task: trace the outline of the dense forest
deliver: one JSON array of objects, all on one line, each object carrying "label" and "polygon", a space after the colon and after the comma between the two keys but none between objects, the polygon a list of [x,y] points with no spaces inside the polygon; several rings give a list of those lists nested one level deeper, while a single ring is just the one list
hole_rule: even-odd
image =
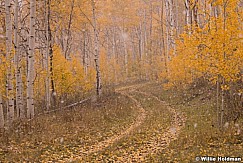
[{"label": "dense forest", "polygon": [[[193,122],[201,119],[202,126],[208,123],[202,116],[211,117],[209,126],[214,128],[218,135],[207,138],[207,142],[221,134],[224,142],[232,135],[243,145],[242,135],[243,101],[243,0],[111,0],[0,0],[0,134],[2,146],[0,152],[0,162],[39,161],[56,161],[61,160],[68,161],[63,158],[55,157],[53,153],[44,157],[42,151],[48,147],[41,147],[42,154],[31,156],[27,154],[22,157],[13,155],[9,147],[22,141],[32,144],[34,140],[52,142],[60,137],[60,141],[58,147],[63,146],[64,136],[58,136],[48,141],[41,137],[33,138],[39,134],[45,134],[43,127],[43,133],[37,133],[38,126],[56,124],[55,133],[64,126],[72,126],[79,121],[87,125],[80,131],[73,128],[70,132],[75,133],[80,137],[87,136],[82,130],[88,130],[90,124],[99,123],[99,118],[104,116],[110,118],[116,116],[121,118],[117,123],[105,121],[96,132],[101,133],[101,129],[113,124],[116,131],[99,139],[88,148],[86,156],[71,154],[65,157],[86,162],[95,160],[128,162],[140,160],[142,162],[148,159],[152,162],[182,162],[187,159],[182,154],[170,156],[161,154],[155,160],[153,154],[168,153],[168,149],[178,150],[190,139],[201,145],[200,139],[203,134],[196,133],[194,139],[187,137],[179,139],[191,132],[188,127],[191,121],[195,129],[201,122]],[[118,157],[121,153],[106,154],[106,150],[126,137],[134,144],[134,140],[130,134],[142,126],[152,127],[156,124],[172,124],[169,130],[158,132],[163,134],[159,142],[166,142],[164,147],[160,149],[158,144],[150,143],[151,147],[159,147],[150,154],[140,155],[140,151],[149,150],[143,146],[125,143],[128,152],[131,146],[136,146],[137,155],[129,153],[122,155],[122,159]],[[145,137],[138,139],[145,142],[149,142],[153,139],[147,133]],[[212,155],[216,157],[218,152],[207,151],[198,155]],[[222,152],[220,156],[232,156],[239,157],[238,152],[231,154]],[[160,105],[166,106],[165,102],[169,102],[167,110],[159,109]],[[25,150],[26,144],[22,143],[21,149],[23,154]],[[191,156],[186,162],[191,162],[196,159]],[[154,122],[146,121],[154,116]],[[81,120],[74,115],[80,113]],[[84,119],[86,115],[94,121]],[[212,129],[208,128],[199,131],[204,132]],[[61,123],[57,122],[59,118],[64,118]],[[176,145],[184,141],[180,148]],[[142,97],[149,101],[141,101]],[[204,109],[200,107],[208,104]],[[54,116],[57,120],[50,120]],[[118,130],[123,132],[116,134]],[[222,140],[217,138],[218,143]]]}]

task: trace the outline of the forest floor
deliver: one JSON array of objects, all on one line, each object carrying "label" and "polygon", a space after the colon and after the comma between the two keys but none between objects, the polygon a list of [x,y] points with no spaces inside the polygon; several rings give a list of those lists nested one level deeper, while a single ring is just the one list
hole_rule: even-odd
[{"label": "forest floor", "polygon": [[10,132],[0,135],[0,162],[104,162],[195,162],[196,156],[218,156],[243,157],[243,136],[238,131],[243,129],[243,124],[240,120],[237,125],[230,123],[226,124],[224,132],[220,131],[215,126],[215,103],[212,93],[206,91],[198,96],[194,96],[196,90],[184,92],[176,92],[163,90],[162,85],[155,83],[140,83],[136,84],[118,87],[115,92],[104,96],[95,103],[90,100],[80,105],[69,109],[51,113],[45,115],[41,115],[32,121],[23,123]]}]

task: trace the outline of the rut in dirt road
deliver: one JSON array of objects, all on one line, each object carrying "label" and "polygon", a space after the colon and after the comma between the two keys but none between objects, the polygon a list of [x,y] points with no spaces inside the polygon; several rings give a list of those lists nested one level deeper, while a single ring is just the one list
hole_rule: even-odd
[{"label": "rut in dirt road", "polygon": [[128,86],[120,88],[115,90],[116,93],[119,93],[123,95],[124,96],[126,96],[132,100],[135,104],[138,109],[138,115],[134,122],[132,123],[130,127],[125,130],[120,132],[120,133],[115,135],[111,137],[106,140],[100,142],[89,147],[89,149],[85,151],[82,151],[80,155],[75,158],[75,160],[78,160],[80,158],[82,161],[82,157],[85,156],[91,155],[92,153],[96,153],[105,149],[112,145],[116,142],[123,138],[123,137],[127,136],[133,132],[131,131],[133,131],[143,123],[147,115],[146,110],[142,107],[141,103],[131,96],[130,97],[129,92],[134,90],[134,89],[142,86],[145,84],[137,84],[139,85]]},{"label": "rut in dirt road", "polygon": [[138,101],[131,96],[125,93],[122,93],[123,95],[128,97],[135,102],[136,106],[139,110],[138,111],[138,116],[135,121],[129,128],[117,135],[115,135],[108,139],[90,147],[90,148],[91,149],[86,152],[83,153],[85,154],[91,154],[96,152],[101,151],[115,143],[117,141],[121,139],[129,134],[136,128],[142,124],[145,119],[146,115],[146,111],[145,110]]}]

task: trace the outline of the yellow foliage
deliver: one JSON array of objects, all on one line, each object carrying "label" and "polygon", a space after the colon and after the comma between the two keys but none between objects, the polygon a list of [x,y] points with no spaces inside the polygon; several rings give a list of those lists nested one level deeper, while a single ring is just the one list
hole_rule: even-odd
[{"label": "yellow foliage", "polygon": [[85,75],[83,66],[82,66],[77,58],[73,57],[72,57],[70,61],[66,60],[61,51],[59,47],[55,46],[54,48],[53,63],[53,78],[55,82],[55,86],[56,92],[60,95],[67,94],[71,94],[79,92],[84,92],[88,91],[94,87],[94,82],[95,80],[94,75],[95,77],[93,69],[89,70],[89,75],[86,77]]},{"label": "yellow foliage", "polygon": [[[202,76],[203,76],[215,83],[220,75],[221,81],[228,83],[236,82],[242,79],[243,55],[243,49],[242,42],[240,41],[242,34],[241,23],[240,18],[237,12],[237,4],[238,0],[227,1],[225,10],[227,17],[222,14],[217,18],[212,18],[203,28],[193,27],[193,32],[189,34],[186,33],[182,34],[180,40],[177,41],[177,48],[176,50],[177,54],[168,65],[169,72],[168,74],[169,86],[176,86],[185,85],[190,83],[194,80]],[[221,6],[224,5],[225,1],[219,0],[213,4]],[[225,90],[231,89],[227,85],[225,85],[221,88]]]}]

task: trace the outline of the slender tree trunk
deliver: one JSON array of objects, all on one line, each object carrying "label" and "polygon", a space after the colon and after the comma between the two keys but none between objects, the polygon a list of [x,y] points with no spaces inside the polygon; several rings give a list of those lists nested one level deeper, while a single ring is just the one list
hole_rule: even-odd
[{"label": "slender tree trunk", "polygon": [[50,13],[50,0],[46,0],[46,8],[45,6],[46,10],[46,19],[45,23],[46,27],[46,50],[44,60],[44,67],[46,72],[45,85],[45,97],[46,105],[46,109],[49,110],[51,105],[50,90],[50,79],[49,62],[49,55],[50,41],[51,39],[49,33],[49,29]]},{"label": "slender tree trunk", "polygon": [[221,98],[222,96],[221,101],[221,115],[220,119],[221,127],[222,129],[223,125],[224,121],[223,122],[224,112],[224,91],[222,88],[222,94]]},{"label": "slender tree trunk", "polygon": [[[213,14],[213,5],[211,2],[209,5],[209,21],[208,19],[209,23],[208,22],[209,26],[208,24],[209,31],[208,29],[209,32],[212,28],[213,22],[212,24],[212,19],[214,15]],[[205,1],[205,3],[206,3],[206,2]]]},{"label": "slender tree trunk", "polygon": [[[55,86],[54,79],[53,64],[53,50],[51,42],[50,44],[49,52],[50,58],[50,74],[51,88],[52,102],[55,107],[56,105],[56,95]],[[50,29],[49,30],[49,37],[52,37]]]},{"label": "slender tree trunk", "polygon": [[169,4],[170,6],[169,0],[166,0],[165,4],[166,8],[165,13],[166,11],[166,57],[169,62],[169,58],[170,44],[170,11]]},{"label": "slender tree trunk", "polygon": [[[5,120],[4,122],[4,117],[3,104],[2,95],[0,91],[0,129],[4,128]],[[0,58],[0,64],[2,64],[2,60]],[[0,80],[2,80],[1,78]]]},{"label": "slender tree trunk", "polygon": [[95,6],[95,2],[96,1],[92,0],[92,6],[93,22],[94,38],[94,46],[95,54],[94,52],[95,56],[94,56],[96,71],[96,92],[98,96],[100,96],[102,92],[101,78],[100,65],[100,58],[99,41],[99,35],[97,29],[98,31],[97,27],[96,12]]},{"label": "slender tree trunk", "polygon": [[186,0],[183,2],[185,2],[186,16],[186,24],[188,32],[188,34],[191,34],[191,7],[190,0]]},{"label": "slender tree trunk", "polygon": [[[149,35],[147,40],[149,41],[146,41],[150,43],[149,44],[147,47],[144,47],[148,49],[147,54],[147,59],[146,59],[149,66],[151,67],[152,59],[154,50],[155,52],[156,50],[153,45],[153,35],[152,37],[153,33],[153,4],[151,0],[149,6],[150,7],[149,11],[150,17],[149,15],[150,20],[149,29]],[[149,80],[150,75],[151,77],[150,73],[151,74],[153,73],[149,72],[149,69],[146,69],[146,80]]]},{"label": "slender tree trunk", "polygon": [[176,34],[175,29],[176,31],[175,24],[176,26],[175,19],[175,14],[173,10],[174,4],[174,0],[170,0],[169,2],[170,16],[170,28],[169,26],[170,30],[170,46],[172,50],[173,48],[173,55],[175,55],[176,48],[175,39]]},{"label": "slender tree trunk", "polygon": [[[132,35],[131,37],[132,37],[131,41],[132,47],[132,58],[134,62],[136,60],[137,52],[136,47],[137,47],[134,40],[135,40],[135,37],[133,33]],[[132,32],[134,33],[136,32]]]},{"label": "slender tree trunk", "polygon": [[10,0],[5,0],[5,4],[6,20],[6,58],[9,65],[7,69],[7,91],[6,89],[8,99],[7,112],[8,116],[7,116],[10,123],[13,121],[14,117],[14,99],[13,82],[13,77],[12,73],[13,59],[11,51],[12,51],[12,28],[11,11],[11,4]]},{"label": "slender tree trunk", "polygon": [[[224,115],[224,99],[225,91],[226,90],[222,89],[222,93],[221,106],[221,127],[223,127],[223,123],[224,123],[223,119]],[[226,11],[227,3],[225,0],[223,8],[223,28],[225,32],[226,30]],[[224,49],[223,56],[224,60],[226,60],[226,52],[225,50],[226,44],[224,41],[223,46],[223,51]],[[224,86],[225,82],[224,77],[222,80],[223,80],[222,83]]]},{"label": "slender tree trunk", "polygon": [[4,118],[3,105],[2,96],[0,93],[0,128],[1,130],[4,126]]},{"label": "slender tree trunk", "polygon": [[83,46],[83,63],[85,75],[87,76],[88,72],[88,44],[87,35],[87,31],[85,31],[87,30],[83,31],[83,41],[84,39]]},{"label": "slender tree trunk", "polygon": [[146,28],[147,24],[147,13],[146,9],[144,9],[144,13],[143,22],[141,24],[142,37],[143,43],[142,47],[144,51],[145,56],[147,56],[148,48],[147,49],[148,40],[149,36],[148,38],[147,27]]},{"label": "slender tree trunk", "polygon": [[18,119],[20,116],[19,99],[19,77],[18,79],[19,75],[18,76],[19,70],[18,72],[19,68],[19,48],[18,31],[18,23],[19,5],[18,0],[15,0],[15,4],[14,8],[15,6],[14,13],[14,42],[15,56],[14,60],[15,64],[15,69],[16,85],[16,115]]},{"label": "slender tree trunk", "polygon": [[217,96],[216,94],[217,100],[216,104],[217,110],[217,118],[218,128],[220,126],[220,122],[219,115],[220,114],[219,111],[220,107],[219,106],[219,84],[220,86],[219,81],[219,77],[218,75],[217,82],[217,86],[216,90],[217,88],[216,92]]},{"label": "slender tree trunk", "polygon": [[24,118],[23,107],[23,99],[22,82],[21,68],[20,63],[21,59],[20,55],[19,42],[19,37],[18,33],[19,27],[19,0],[15,0],[15,4],[14,19],[14,36],[15,60],[15,68],[16,86],[16,114],[17,118]]},{"label": "slender tree trunk", "polygon": [[198,16],[198,0],[195,0],[194,2],[192,11],[193,15],[192,16],[194,21],[192,22],[194,22],[196,27],[198,27],[199,23]]},{"label": "slender tree trunk", "polygon": [[73,16],[74,4],[74,0],[72,0],[71,5],[71,11],[69,17],[68,27],[67,34],[67,38],[65,50],[64,55],[66,59],[70,59],[70,50],[71,46],[70,48],[71,44],[71,28]]},{"label": "slender tree trunk", "polygon": [[179,9],[178,0],[175,0],[175,5],[174,3],[175,7],[175,14],[174,12],[175,18],[175,23],[176,21],[175,27],[176,33],[176,37],[178,37],[180,33],[179,22]]},{"label": "slender tree trunk", "polygon": [[[19,22],[19,26],[20,24],[19,30],[20,30],[18,34],[19,38],[18,38],[20,43],[21,41],[22,45],[21,47],[19,44],[18,49],[19,56],[18,57],[18,61],[17,61],[19,65],[18,66],[18,70],[17,74],[19,89],[19,98],[18,96],[20,104],[19,102],[20,115],[20,119],[25,119],[26,117],[26,103],[24,97],[24,85],[22,77],[23,77],[23,67],[21,65],[22,61],[27,58],[26,57],[26,56],[28,48],[27,42],[24,42],[23,39],[23,35],[25,39],[25,37],[27,37],[26,31],[24,31],[24,23],[20,21]],[[19,20],[20,20],[24,19],[21,17],[24,15],[20,14],[19,15]],[[20,3],[22,1],[19,1],[19,5]],[[27,71],[25,71],[26,73],[27,75]],[[20,10],[19,10],[20,12],[22,11]]]},{"label": "slender tree trunk", "polygon": [[28,119],[32,119],[34,116],[34,78],[34,62],[35,44],[35,22],[36,4],[36,0],[31,0],[30,3],[30,26],[29,43],[28,61],[28,66],[27,83],[27,117]]},{"label": "slender tree trunk", "polygon": [[[54,105],[52,106],[56,106],[56,96],[54,80],[53,65],[53,50],[52,37],[52,33],[50,25],[51,7],[51,0],[47,0],[47,9],[48,7],[47,13],[48,11],[46,21],[47,25],[46,30],[47,33],[46,33],[48,41],[47,42],[47,46],[48,53],[46,57],[47,57],[47,62],[48,60],[47,66],[49,67],[45,67],[49,69],[47,71],[48,73],[48,85],[50,85],[45,87],[48,88],[49,86],[49,92],[47,96],[48,97],[47,102],[48,104],[49,102],[49,106]],[[63,40],[62,38],[61,40]],[[51,89],[51,93],[50,91]]]},{"label": "slender tree trunk", "polygon": [[124,29],[124,25],[122,29],[121,31],[122,31],[121,35],[122,35],[123,49],[124,53],[123,51],[124,55],[124,63],[126,78],[128,75],[128,58],[127,45],[126,40],[127,42],[127,37]]},{"label": "slender tree trunk", "polygon": [[112,31],[113,35],[112,40],[112,58],[115,58],[116,54],[116,47],[115,49],[116,45],[116,41],[115,32],[115,28],[113,28]]},{"label": "slender tree trunk", "polygon": [[[140,35],[138,35],[138,40],[139,38],[138,42],[138,46],[139,56],[139,61],[141,61],[143,57],[142,52],[142,41]],[[138,32],[136,33],[139,33],[139,30],[137,30]]]},{"label": "slender tree trunk", "polygon": [[139,78],[142,79],[142,70],[141,72],[143,61],[143,45],[142,30],[142,26],[140,22],[140,27],[138,27],[136,28],[136,32],[138,40],[138,52],[139,56],[138,60],[139,66],[139,73],[138,71],[139,75]]},{"label": "slender tree trunk", "polygon": [[160,18],[161,34],[161,39],[162,49],[163,47],[162,52],[163,50],[164,64],[166,73],[168,72],[167,61],[168,58],[167,57],[166,53],[165,40],[164,25],[164,0],[161,0],[161,14]]}]

